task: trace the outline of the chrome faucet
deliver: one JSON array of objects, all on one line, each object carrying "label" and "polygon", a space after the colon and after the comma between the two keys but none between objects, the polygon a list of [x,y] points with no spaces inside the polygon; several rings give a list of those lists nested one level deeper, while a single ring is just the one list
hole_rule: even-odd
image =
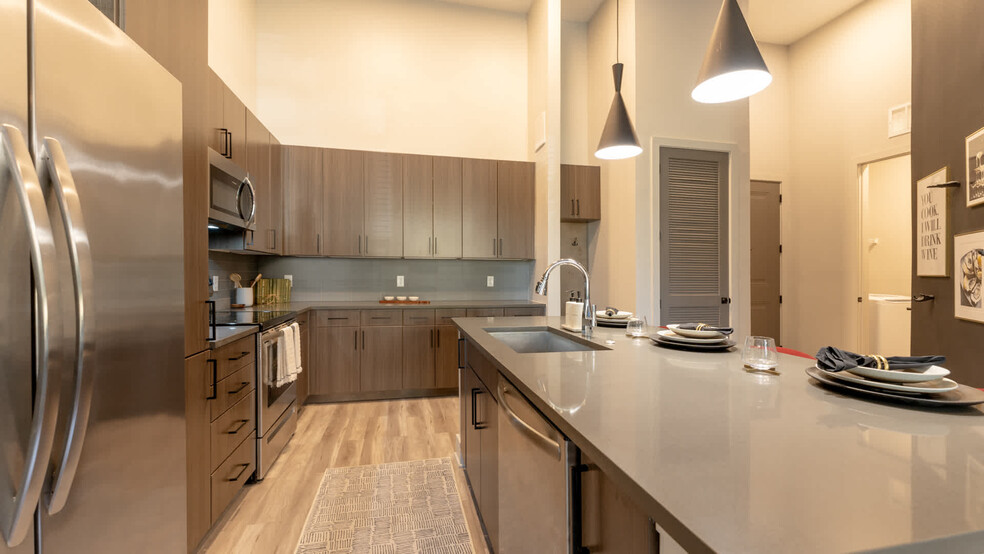
[{"label": "chrome faucet", "polygon": [[566,265],[572,266],[579,270],[583,274],[585,282],[585,297],[582,327],[582,334],[587,338],[591,338],[593,328],[596,324],[595,306],[591,304],[590,295],[590,281],[588,271],[580,263],[573,259],[567,259],[558,260],[549,265],[544,272],[539,281],[535,284],[534,291],[540,295],[546,295],[548,278],[553,269],[559,266]]}]

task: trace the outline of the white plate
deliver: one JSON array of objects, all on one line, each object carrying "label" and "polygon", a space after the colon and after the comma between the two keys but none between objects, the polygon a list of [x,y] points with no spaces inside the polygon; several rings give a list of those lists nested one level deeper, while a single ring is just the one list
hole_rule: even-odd
[{"label": "white plate", "polygon": [[633,315],[633,313],[624,311],[618,311],[616,315],[612,316],[607,316],[605,310],[600,310],[596,311],[596,318],[615,319],[627,319]]},{"label": "white plate", "polygon": [[707,339],[716,338],[720,339],[726,336],[718,331],[701,331],[682,329],[679,328],[679,324],[671,324],[666,327],[673,331],[678,335],[696,339]]},{"label": "white plate", "polygon": [[664,339],[672,342],[676,342],[684,344],[719,344],[724,342],[728,339],[721,334],[716,338],[693,338],[680,335],[671,330],[666,329],[657,331],[657,335]]},{"label": "white plate", "polygon": [[868,387],[899,392],[927,394],[948,392],[957,389],[959,386],[956,382],[945,378],[937,381],[909,384],[889,383],[872,379],[868,379],[845,371],[837,372],[829,372],[819,369],[826,375],[834,379],[850,383],[861,385]]},{"label": "white plate", "polygon": [[931,381],[940,379],[950,374],[950,371],[942,367],[934,365],[924,370],[887,370],[865,367],[856,367],[845,371],[867,378],[874,379],[886,382],[903,383],[918,383]]}]

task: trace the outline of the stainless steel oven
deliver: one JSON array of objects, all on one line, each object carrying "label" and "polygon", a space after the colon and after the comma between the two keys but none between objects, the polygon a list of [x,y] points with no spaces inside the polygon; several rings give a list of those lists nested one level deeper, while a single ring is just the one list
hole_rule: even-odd
[{"label": "stainless steel oven", "polygon": [[297,411],[296,400],[297,399],[296,382],[292,382],[280,387],[275,386],[273,377],[277,371],[279,339],[283,328],[296,322],[292,319],[262,331],[258,336],[257,387],[259,391],[257,398],[257,480],[263,479],[296,430]]},{"label": "stainless steel oven", "polygon": [[255,202],[255,190],[246,171],[214,150],[209,149],[210,174],[209,181],[209,222],[214,225],[235,230],[254,230],[256,209]]}]

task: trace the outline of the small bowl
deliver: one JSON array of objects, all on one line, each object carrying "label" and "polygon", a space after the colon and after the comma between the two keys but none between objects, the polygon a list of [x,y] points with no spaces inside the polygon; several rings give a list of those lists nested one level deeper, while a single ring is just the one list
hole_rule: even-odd
[{"label": "small bowl", "polygon": [[386,301],[392,301],[396,298],[393,296],[385,296],[382,298]]},{"label": "small bowl", "polygon": [[407,298],[411,301],[417,301],[421,298],[418,296],[410,296]]},{"label": "small bowl", "polygon": [[405,296],[398,296],[397,295],[396,300],[401,301],[406,301],[407,299],[407,297]]}]

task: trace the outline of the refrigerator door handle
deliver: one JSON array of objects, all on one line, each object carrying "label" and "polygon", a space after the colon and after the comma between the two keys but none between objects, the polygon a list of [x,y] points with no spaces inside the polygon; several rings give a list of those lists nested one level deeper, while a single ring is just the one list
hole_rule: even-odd
[{"label": "refrigerator door handle", "polygon": [[42,190],[25,139],[18,128],[4,124],[0,130],[3,146],[3,157],[12,177],[9,181],[21,205],[22,213],[27,225],[35,292],[34,297],[35,313],[34,346],[36,369],[36,383],[34,397],[34,411],[30,428],[23,476],[16,489],[13,495],[0,498],[0,529],[8,546],[16,546],[23,541],[33,522],[33,516],[41,495],[54,441],[59,400],[58,379],[52,366],[58,355],[52,339],[57,336],[51,332],[59,327],[51,321],[60,314],[57,304],[56,254],[53,234]]},{"label": "refrigerator door handle", "polygon": [[65,445],[59,461],[55,464],[51,479],[51,487],[46,499],[46,506],[49,514],[56,514],[65,506],[78,466],[88,424],[94,385],[95,337],[95,314],[91,300],[93,296],[93,266],[88,235],[76,186],[66,157],[59,141],[46,136],[43,145],[42,160],[55,197],[65,232],[72,275],[75,309],[74,391],[71,411],[67,416]]}]

